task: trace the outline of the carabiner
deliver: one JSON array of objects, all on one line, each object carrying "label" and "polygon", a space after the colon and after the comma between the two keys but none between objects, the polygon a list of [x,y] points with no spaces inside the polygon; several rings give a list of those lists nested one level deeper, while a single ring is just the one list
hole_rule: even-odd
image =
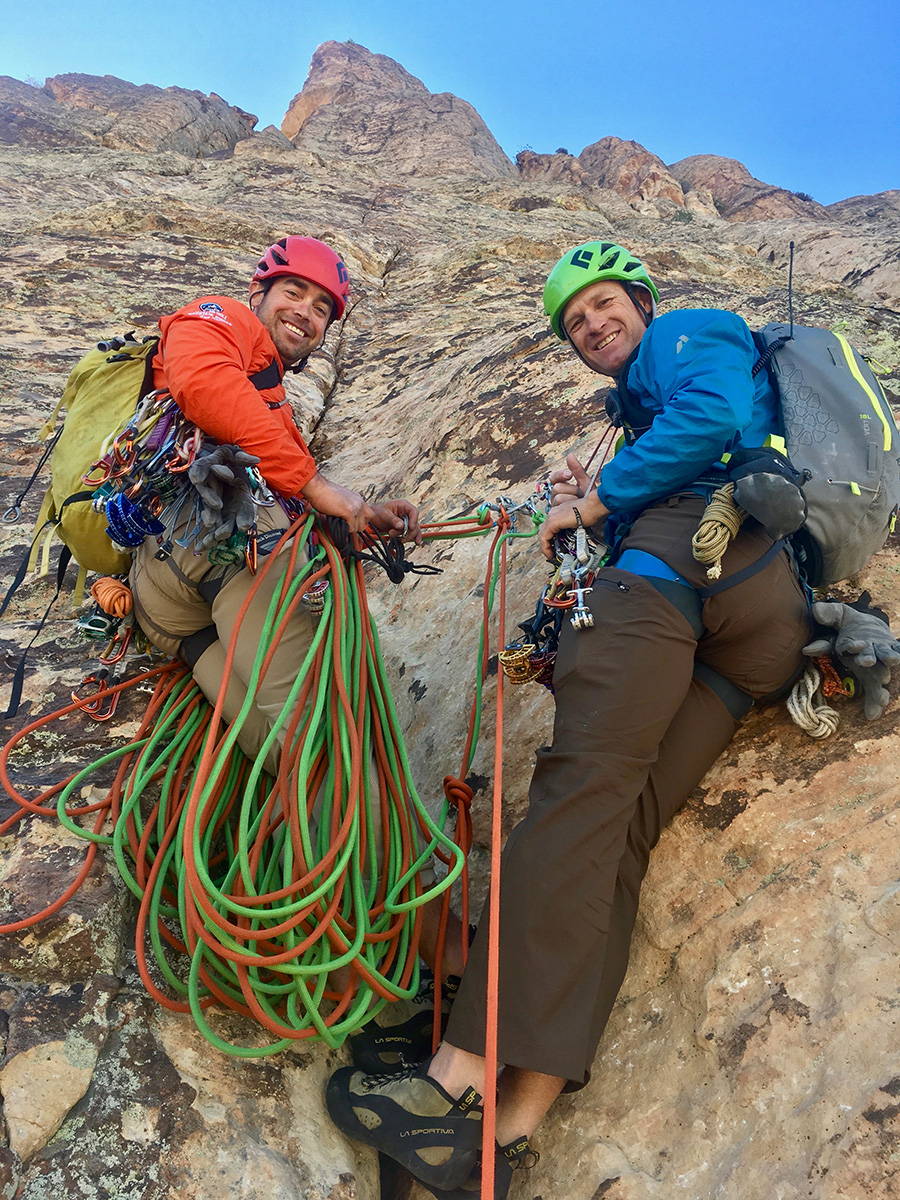
[{"label": "carabiner", "polygon": [[[100,722],[109,720],[115,713],[119,698],[118,691],[109,697],[102,694],[113,684],[113,676],[104,668],[96,673],[88,675],[72,693],[72,700],[83,712],[94,720]],[[79,694],[90,684],[94,685],[93,690],[86,697]]]},{"label": "carabiner", "polygon": [[98,656],[98,661],[105,665],[112,665],[120,661],[126,654],[133,636],[133,623],[129,621],[121,626],[104,649]]},{"label": "carabiner", "polygon": [[[112,472],[112,468],[110,464],[104,460],[100,460],[92,465],[89,471],[82,476],[82,482],[87,486],[95,490],[109,482],[115,477]],[[104,473],[101,478],[94,479],[92,476],[95,471],[103,471]]]},{"label": "carabiner", "polygon": [[173,447],[176,456],[165,464],[168,470],[174,473],[186,472],[193,464],[202,445],[202,434],[195,426],[194,431],[186,437],[181,445],[176,441]]},{"label": "carabiner", "polygon": [[245,559],[247,568],[253,576],[257,573],[258,563],[258,546],[257,529],[254,524],[247,532],[247,543],[245,551]]}]

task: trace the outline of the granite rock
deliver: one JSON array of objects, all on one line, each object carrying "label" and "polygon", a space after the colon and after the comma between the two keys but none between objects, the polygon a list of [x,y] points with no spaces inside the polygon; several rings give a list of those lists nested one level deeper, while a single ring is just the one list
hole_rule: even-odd
[{"label": "granite rock", "polygon": [[639,200],[668,200],[679,206],[684,206],[685,201],[683,189],[661,160],[638,143],[608,136],[586,147],[577,158],[588,179],[598,186],[610,188],[627,197]]},{"label": "granite rock", "polygon": [[41,88],[4,77],[0,80],[0,141],[35,146],[62,147],[98,143],[111,148],[152,151],[175,151],[195,158],[231,153],[236,142],[248,136],[256,123],[256,118],[215,95],[175,87],[161,88],[154,85],[136,85],[109,75],[64,74],[49,78]]},{"label": "granite rock", "polygon": [[784,217],[800,217],[813,218],[823,215],[823,208],[809,197],[756,180],[742,163],[722,156],[701,154],[687,157],[669,165],[668,169],[685,190],[711,194],[719,213],[730,220],[751,220]]},{"label": "granite rock", "polygon": [[469,176],[488,178],[514,175],[514,168],[472,106],[450,93],[434,94],[396,62],[353,43],[326,42],[315,51],[306,84],[289,105],[281,131],[299,148],[314,152],[326,160],[356,161],[380,169],[387,175]]},{"label": "granite rock", "polygon": [[588,178],[584,168],[577,158],[564,151],[558,151],[552,154],[543,154],[528,150],[521,150],[516,157],[516,163],[520,176],[524,179],[537,179],[578,185],[588,183]]}]

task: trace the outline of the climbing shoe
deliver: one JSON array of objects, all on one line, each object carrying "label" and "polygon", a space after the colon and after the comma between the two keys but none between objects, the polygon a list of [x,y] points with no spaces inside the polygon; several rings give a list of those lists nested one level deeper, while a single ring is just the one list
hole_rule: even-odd
[{"label": "climbing shoe", "polygon": [[[353,1065],[364,1073],[383,1074],[404,1071],[430,1057],[433,1051],[432,1041],[434,1013],[434,979],[430,969],[424,968],[421,973],[421,985],[413,999],[388,1005],[358,1033],[348,1038]],[[460,982],[459,976],[450,976],[442,986],[440,1030],[442,1034]]]},{"label": "climbing shoe", "polygon": [[456,1101],[437,1082],[426,1075],[424,1067],[410,1069],[398,1074],[366,1074],[353,1067],[345,1067],[331,1077],[326,1090],[326,1105],[334,1123],[348,1136],[372,1146],[397,1161],[419,1180],[429,1186],[451,1190],[460,1186],[469,1178],[477,1161],[482,1129],[481,1096],[471,1087]]},{"label": "climbing shoe", "polygon": [[[506,1200],[513,1172],[522,1169],[529,1169],[536,1164],[540,1156],[531,1146],[527,1138],[523,1136],[502,1147],[495,1143],[494,1190],[494,1200]],[[425,1185],[426,1189],[438,1200],[477,1200],[481,1195],[481,1167],[479,1162],[467,1181],[459,1187],[451,1190],[443,1190]]]}]

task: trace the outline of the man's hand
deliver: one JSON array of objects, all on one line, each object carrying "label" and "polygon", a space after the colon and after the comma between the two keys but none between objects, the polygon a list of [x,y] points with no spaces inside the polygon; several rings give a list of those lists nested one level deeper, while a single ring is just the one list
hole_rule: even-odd
[{"label": "man's hand", "polygon": [[566,468],[557,469],[550,474],[549,481],[552,486],[552,498],[551,503],[553,507],[583,498],[588,492],[590,482],[584,468],[577,457],[573,453],[566,456]]},{"label": "man's hand", "polygon": [[315,509],[324,514],[342,518],[347,522],[350,532],[355,533],[361,532],[367,525],[373,522],[376,513],[361,495],[327,479],[318,471],[301,490],[302,494]]},{"label": "man's hand", "polygon": [[554,536],[563,530],[577,528],[576,508],[584,526],[589,527],[598,523],[607,516],[609,511],[594,491],[577,501],[559,502],[552,507],[547,518],[540,527],[539,534],[542,552],[551,562],[554,557],[552,542]]},{"label": "man's hand", "polygon": [[374,514],[371,523],[377,531],[391,537],[401,537],[418,545],[422,545],[422,537],[419,525],[418,510],[412,503],[404,499],[390,500],[374,506],[373,510]]}]

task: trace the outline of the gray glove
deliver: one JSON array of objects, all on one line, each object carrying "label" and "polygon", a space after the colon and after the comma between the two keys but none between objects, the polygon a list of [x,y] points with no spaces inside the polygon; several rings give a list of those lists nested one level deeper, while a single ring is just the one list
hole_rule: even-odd
[{"label": "gray glove", "polygon": [[249,483],[245,482],[242,488],[239,483],[231,487],[225,495],[223,505],[218,516],[210,513],[211,520],[207,520],[205,510],[201,515],[204,524],[210,529],[197,543],[202,548],[208,548],[228,539],[237,530],[246,532],[256,523],[256,506],[252,499]]},{"label": "gray glove", "polygon": [[864,699],[864,712],[867,720],[873,720],[882,714],[889,700],[886,684],[890,681],[891,667],[900,661],[900,642],[893,635],[887,623],[872,613],[862,612],[840,602],[816,602],[812,607],[812,615],[818,624],[836,629],[835,635],[820,638],[803,648],[803,653],[813,657],[833,652],[841,662],[860,682]]},{"label": "gray glove", "polygon": [[254,524],[256,515],[246,468],[257,465],[260,459],[232,444],[214,445],[207,453],[202,451],[189,469],[188,476],[200,499],[199,512],[201,523],[208,532],[197,543],[205,549],[230,537],[236,528],[245,531]]}]

